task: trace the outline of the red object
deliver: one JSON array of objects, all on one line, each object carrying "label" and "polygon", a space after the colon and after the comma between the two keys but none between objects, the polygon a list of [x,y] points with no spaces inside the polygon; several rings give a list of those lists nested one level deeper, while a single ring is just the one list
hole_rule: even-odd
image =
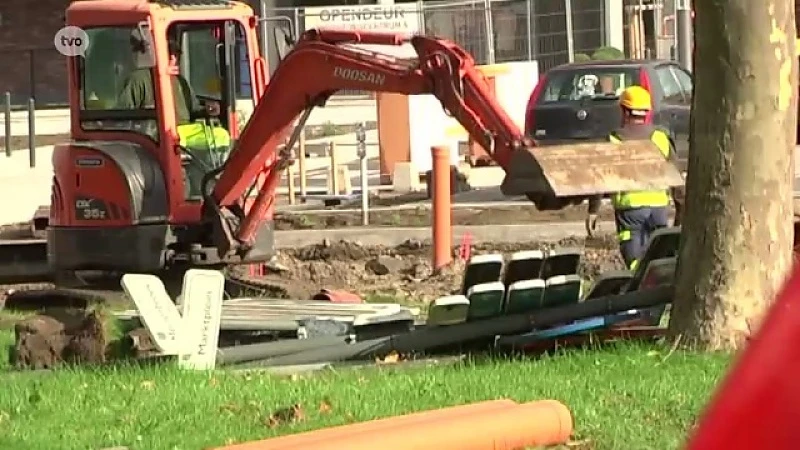
[{"label": "red object", "polygon": [[468,261],[471,256],[472,234],[467,232],[462,236],[462,240],[459,251],[459,259],[463,261]]},{"label": "red object", "polygon": [[321,291],[313,296],[311,300],[320,301],[328,301],[332,303],[347,304],[358,304],[363,303],[363,299],[356,294],[350,292],[339,290],[322,289]]},{"label": "red object", "polygon": [[525,123],[524,132],[527,134],[532,136],[534,132],[535,122],[535,108],[547,82],[547,78],[546,75],[541,75],[538,82],[529,98],[526,108]]},{"label": "red object", "polygon": [[452,235],[450,175],[449,149],[444,146],[432,147],[433,175],[433,224],[433,269],[439,269],[450,264],[452,260]]},{"label": "red object", "polygon": [[758,333],[752,338],[732,370],[723,382],[713,401],[700,421],[698,430],[689,442],[688,450],[750,450],[754,449],[787,450],[797,449],[800,438],[800,386],[797,379],[800,372],[800,310],[800,266],[796,266],[794,272],[770,309]]},{"label": "red object", "polygon": [[[642,87],[652,94],[652,87],[649,75],[647,71],[643,67],[640,71],[639,80],[640,86]],[[646,123],[651,124],[653,121],[653,114],[652,110],[646,115]]]}]

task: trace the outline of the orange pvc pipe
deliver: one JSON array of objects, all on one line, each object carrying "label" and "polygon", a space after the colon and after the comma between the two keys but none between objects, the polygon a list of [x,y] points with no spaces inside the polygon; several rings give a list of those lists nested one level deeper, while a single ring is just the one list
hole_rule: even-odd
[{"label": "orange pvc pipe", "polygon": [[[573,430],[572,417],[567,407],[557,401],[545,400],[498,410],[460,416],[439,418],[424,422],[375,431],[369,431],[313,442],[313,450],[371,450],[380,449],[403,450],[518,450],[526,447],[562,444],[567,442]],[[287,447],[281,447],[280,450],[306,450],[310,448],[300,444]]]},{"label": "orange pvc pipe", "polygon": [[480,414],[519,407],[519,404],[511,400],[503,399],[476,403],[420,412],[357,423],[273,438],[264,440],[248,442],[222,447],[216,450],[280,450],[301,445],[310,445],[320,441],[345,437],[364,432],[378,433],[401,426],[413,426],[417,424],[443,418],[455,418],[466,415]]},{"label": "orange pvc pipe", "polygon": [[451,250],[452,246],[451,207],[450,165],[449,148],[444,146],[433,146],[432,150],[432,177],[433,191],[432,195],[433,209],[433,269],[439,269],[450,264],[452,260]]}]

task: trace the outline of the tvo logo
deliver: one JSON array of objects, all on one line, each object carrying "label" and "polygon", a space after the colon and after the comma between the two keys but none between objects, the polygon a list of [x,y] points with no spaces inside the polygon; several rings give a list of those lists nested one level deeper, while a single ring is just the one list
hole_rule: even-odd
[{"label": "tvo logo", "polygon": [[54,41],[55,48],[63,55],[68,57],[79,56],[84,56],[89,47],[90,43],[88,33],[79,27],[73,26],[67,26],[62,28],[55,34]]}]

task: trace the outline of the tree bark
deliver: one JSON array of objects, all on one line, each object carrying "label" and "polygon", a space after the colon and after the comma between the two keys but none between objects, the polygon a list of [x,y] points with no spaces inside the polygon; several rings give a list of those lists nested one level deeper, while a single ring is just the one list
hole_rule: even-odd
[{"label": "tree bark", "polygon": [[788,274],[792,260],[792,202],[794,171],[793,161],[797,115],[797,61],[795,51],[796,30],[794,0],[695,0],[694,90],[691,123],[686,208],[670,332],[673,337],[682,336],[682,342],[709,350],[737,348],[752,333]]}]

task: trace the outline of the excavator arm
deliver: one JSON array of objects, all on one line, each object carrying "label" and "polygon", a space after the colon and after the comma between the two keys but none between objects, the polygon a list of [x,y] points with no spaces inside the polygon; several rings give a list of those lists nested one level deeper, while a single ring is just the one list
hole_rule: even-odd
[{"label": "excavator arm", "polygon": [[[667,179],[668,166],[653,145],[644,143],[626,157],[620,157],[619,148],[609,144],[590,144],[536,148],[535,142],[524,136],[490,91],[488,83],[469,54],[452,42],[434,37],[370,32],[330,30],[310,30],[305,32],[277,68],[238,141],[236,148],[222,169],[213,191],[206,199],[205,212],[214,223],[214,240],[221,257],[246,253],[251,245],[257,230],[273,203],[283,169],[293,162],[292,147],[313,107],[322,105],[336,91],[345,89],[406,94],[431,94],[440,100],[445,111],[455,118],[507,173],[503,191],[513,195],[527,194],[539,208],[561,208],[566,204],[552,201],[558,197],[573,197],[614,192],[632,187],[642,189],[657,184],[661,189],[683,181],[675,169],[678,181]],[[364,50],[355,44],[397,46],[410,43],[417,53],[416,59],[403,59]],[[264,169],[267,176],[248,212],[237,217],[233,211]],[[640,174],[627,170],[631,163],[623,159],[632,157],[645,165],[650,164],[650,171],[661,176],[644,183],[639,182]],[[285,137],[299,116],[300,120],[286,146]],[[585,170],[586,161],[595,163],[600,171]]]}]

